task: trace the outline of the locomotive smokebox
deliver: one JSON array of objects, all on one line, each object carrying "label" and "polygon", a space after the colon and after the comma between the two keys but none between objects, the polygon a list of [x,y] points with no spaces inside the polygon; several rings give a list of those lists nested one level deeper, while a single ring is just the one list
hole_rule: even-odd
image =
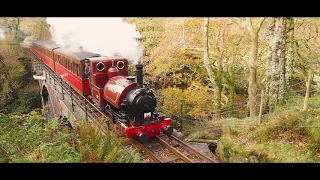
[{"label": "locomotive smokebox", "polygon": [[143,86],[143,65],[141,64],[137,64],[136,67],[137,84],[138,89],[139,88],[142,88]]}]

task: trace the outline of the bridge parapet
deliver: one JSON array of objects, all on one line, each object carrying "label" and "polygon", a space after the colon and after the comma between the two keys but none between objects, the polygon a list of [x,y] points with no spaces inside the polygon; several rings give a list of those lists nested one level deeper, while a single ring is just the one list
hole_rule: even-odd
[{"label": "bridge parapet", "polygon": [[45,115],[46,119],[62,117],[68,117],[70,122],[73,127],[77,127],[79,121],[86,120],[86,113],[81,107],[77,106],[74,102],[74,97],[72,97],[74,90],[64,82],[61,78],[54,74],[52,70],[47,67],[33,55],[29,55],[29,57],[33,62],[32,64],[33,68],[34,80],[38,80],[40,87],[40,93],[42,101],[43,109],[45,111]]}]

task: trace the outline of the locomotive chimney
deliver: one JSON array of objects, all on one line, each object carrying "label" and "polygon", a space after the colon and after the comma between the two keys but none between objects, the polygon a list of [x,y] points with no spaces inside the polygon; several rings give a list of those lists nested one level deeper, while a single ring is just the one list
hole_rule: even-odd
[{"label": "locomotive chimney", "polygon": [[137,84],[138,89],[139,88],[142,88],[143,86],[143,65],[141,64],[137,64],[136,67]]}]

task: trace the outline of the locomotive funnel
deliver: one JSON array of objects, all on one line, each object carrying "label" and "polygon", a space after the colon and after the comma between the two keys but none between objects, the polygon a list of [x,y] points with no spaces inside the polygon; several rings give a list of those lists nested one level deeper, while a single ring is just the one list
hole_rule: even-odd
[{"label": "locomotive funnel", "polygon": [[137,64],[136,67],[137,84],[138,89],[139,88],[142,88],[143,86],[143,65],[141,64]]}]

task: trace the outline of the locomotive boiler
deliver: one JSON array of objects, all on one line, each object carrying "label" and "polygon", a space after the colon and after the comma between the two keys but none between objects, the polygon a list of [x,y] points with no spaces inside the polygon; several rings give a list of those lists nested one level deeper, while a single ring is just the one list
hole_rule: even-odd
[{"label": "locomotive boiler", "polygon": [[106,107],[112,112],[118,112],[113,115],[114,122],[119,123],[126,131],[126,136],[129,138],[136,138],[143,142],[147,141],[151,137],[158,136],[162,132],[167,135],[171,135],[173,131],[171,119],[165,117],[163,114],[155,112],[157,102],[152,90],[147,87],[143,82],[143,66],[139,63],[136,67],[136,76],[119,76],[117,69],[114,65],[108,70],[108,77],[110,77],[104,88],[104,92],[103,96],[108,103]]}]

